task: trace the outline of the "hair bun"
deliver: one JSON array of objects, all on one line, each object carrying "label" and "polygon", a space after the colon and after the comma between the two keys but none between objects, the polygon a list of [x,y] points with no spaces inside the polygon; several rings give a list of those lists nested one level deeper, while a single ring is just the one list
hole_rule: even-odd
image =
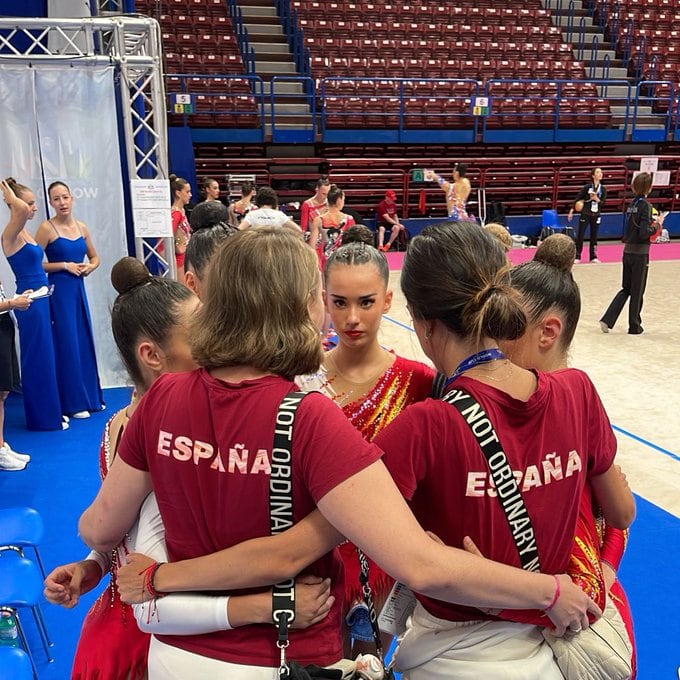
[{"label": "hair bun", "polygon": [[535,261],[551,266],[565,272],[571,272],[576,256],[576,247],[574,241],[568,236],[564,234],[553,234],[546,238],[538,247],[534,256]]},{"label": "hair bun", "polygon": [[5,179],[5,182],[9,184],[13,183],[16,184],[16,179],[10,176]]},{"label": "hair bun", "polygon": [[127,256],[115,263],[111,271],[111,283],[118,293],[122,295],[126,293],[149,280],[151,275],[147,267],[140,261],[133,257]]},{"label": "hair bun", "polygon": [[178,179],[178,176],[174,174],[170,174],[169,177],[169,181],[172,182],[173,182]]}]

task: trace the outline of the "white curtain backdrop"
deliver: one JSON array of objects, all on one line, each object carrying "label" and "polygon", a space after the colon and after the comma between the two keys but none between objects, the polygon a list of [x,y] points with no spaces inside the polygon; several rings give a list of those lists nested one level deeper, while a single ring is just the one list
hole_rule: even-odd
[{"label": "white curtain backdrop", "polygon": [[[0,173],[4,177],[10,175],[34,189],[40,208],[29,229],[34,234],[40,222],[50,216],[51,209],[45,206],[45,191],[52,181],[61,180],[69,186],[74,197],[74,218],[87,224],[93,242],[102,264],[86,281],[102,386],[120,386],[129,382],[119,360],[110,329],[110,307],[116,295],[109,278],[112,265],[126,254],[124,206],[112,67],[42,66],[38,69],[20,66],[0,67],[0,132],[6,142],[0,160]],[[0,276],[8,294],[14,291],[14,278],[6,261],[2,257]]]}]

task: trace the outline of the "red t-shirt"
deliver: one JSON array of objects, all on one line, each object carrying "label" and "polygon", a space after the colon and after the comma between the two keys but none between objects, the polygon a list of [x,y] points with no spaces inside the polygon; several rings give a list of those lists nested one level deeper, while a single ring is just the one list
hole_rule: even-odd
[{"label": "red t-shirt", "polygon": [[[204,555],[270,532],[268,503],[270,458],[276,412],[284,395],[296,389],[293,382],[273,376],[232,385],[214,378],[204,368],[188,373],[161,376],[144,396],[129,423],[117,454],[129,465],[150,472],[165,527],[169,559],[178,560]],[[294,515],[296,522],[308,514],[328,491],[380,458],[381,452],[373,445],[366,443],[331,400],[314,392],[303,400],[297,412],[293,442],[293,485]],[[240,664],[278,666],[279,656],[275,643],[277,637],[274,625],[251,625],[228,631],[196,636],[158,636],[162,641],[198,654]],[[289,656],[302,663],[330,664],[341,658],[340,619],[344,583],[340,558],[335,550],[309,567],[309,573],[332,579],[332,590],[338,601],[326,619],[308,630],[291,630]]]},{"label": "red t-shirt", "polygon": [[386,214],[395,221],[397,218],[397,210],[396,203],[393,202],[389,203],[385,200],[382,200],[378,205],[376,212],[378,225],[379,224],[387,226],[391,226],[393,224],[383,218]]},{"label": "red t-shirt", "polygon": [[[491,421],[516,476],[535,531],[542,571],[546,573],[564,573],[568,565],[581,498],[587,477],[605,473],[613,462],[617,444],[609,421],[594,386],[585,374],[575,369],[567,369],[549,374],[538,373],[538,388],[527,402],[520,401],[493,387],[462,375],[453,386],[464,389],[476,397]],[[487,463],[476,439],[461,415],[453,406],[442,401],[428,400],[409,407],[374,440],[385,453],[384,461],[422,526],[438,535],[447,545],[462,547],[463,537],[469,535],[488,559],[519,567],[519,557],[503,510],[491,482]],[[437,617],[452,620],[491,618],[476,610],[419,596],[427,610]]]}]

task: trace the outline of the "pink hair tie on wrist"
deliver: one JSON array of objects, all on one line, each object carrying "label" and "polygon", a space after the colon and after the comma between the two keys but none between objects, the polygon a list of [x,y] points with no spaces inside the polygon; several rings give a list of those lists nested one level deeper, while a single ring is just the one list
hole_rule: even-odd
[{"label": "pink hair tie on wrist", "polygon": [[561,588],[559,579],[557,575],[553,575],[555,582],[556,586],[554,595],[550,604],[542,611],[547,612],[553,609],[557,602],[560,596],[561,592]]}]

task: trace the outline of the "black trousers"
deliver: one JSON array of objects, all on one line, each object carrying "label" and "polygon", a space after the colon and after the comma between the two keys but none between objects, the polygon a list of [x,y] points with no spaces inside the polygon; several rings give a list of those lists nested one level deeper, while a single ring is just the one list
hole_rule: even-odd
[{"label": "black trousers", "polygon": [[590,225],[590,247],[589,258],[591,261],[596,258],[597,239],[601,215],[598,211],[597,213],[581,213],[579,218],[576,241],[576,259],[582,259],[581,255],[586,229]]},{"label": "black trousers", "polygon": [[628,332],[633,333],[638,333],[642,331],[640,314],[643,302],[643,297],[646,286],[649,263],[649,254],[632,254],[623,252],[622,288],[613,299],[601,320],[610,328],[613,328],[628,298],[630,298],[629,307],[629,325]]}]

